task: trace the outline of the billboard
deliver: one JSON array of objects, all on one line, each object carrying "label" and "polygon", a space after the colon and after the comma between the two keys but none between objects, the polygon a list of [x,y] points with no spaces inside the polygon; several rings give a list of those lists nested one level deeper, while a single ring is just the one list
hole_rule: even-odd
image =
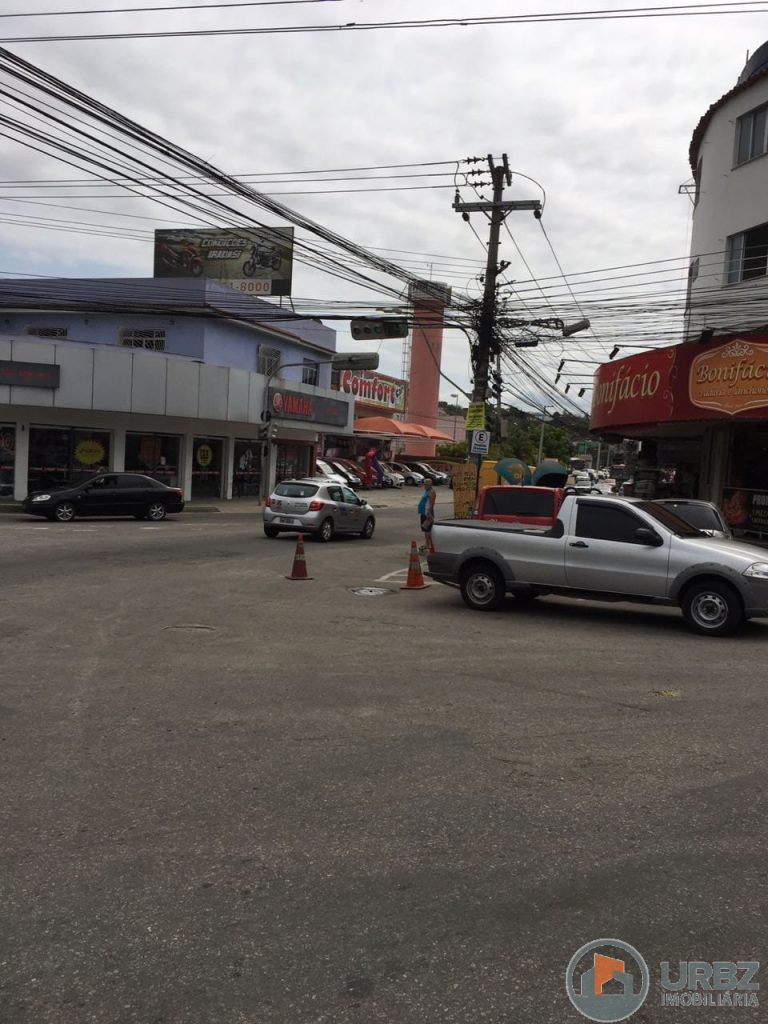
[{"label": "billboard", "polygon": [[406,382],[383,374],[365,371],[344,370],[339,374],[338,389],[346,394],[354,396],[356,402],[362,405],[373,406],[395,412],[404,412],[406,403]]},{"label": "billboard", "polygon": [[266,296],[290,295],[291,288],[294,228],[289,227],[239,229],[227,228],[205,230],[189,229],[155,230],[154,262],[154,278],[186,278],[205,277],[219,282],[245,295]]}]

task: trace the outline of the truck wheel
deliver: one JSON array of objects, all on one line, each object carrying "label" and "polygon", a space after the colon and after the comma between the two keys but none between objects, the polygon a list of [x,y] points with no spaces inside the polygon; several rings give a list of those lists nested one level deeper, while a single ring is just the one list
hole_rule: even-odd
[{"label": "truck wheel", "polygon": [[460,588],[463,600],[471,609],[484,611],[491,610],[497,610],[503,606],[505,598],[505,585],[501,574],[497,568],[490,563],[485,562],[471,565],[462,572],[460,583]]},{"label": "truck wheel", "polygon": [[738,593],[727,583],[717,580],[706,580],[693,584],[685,590],[681,600],[681,608],[687,624],[698,633],[711,636],[722,636],[734,633],[745,621],[744,609]]}]

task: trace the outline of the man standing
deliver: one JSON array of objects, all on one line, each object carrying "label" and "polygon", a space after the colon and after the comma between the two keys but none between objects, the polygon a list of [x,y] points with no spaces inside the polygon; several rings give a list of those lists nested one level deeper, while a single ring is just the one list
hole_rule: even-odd
[{"label": "man standing", "polygon": [[418,512],[420,519],[420,525],[425,537],[425,543],[421,549],[421,553],[434,553],[434,548],[431,537],[431,532],[434,521],[434,508],[436,495],[431,478],[425,478],[423,485],[424,489],[418,507]]}]

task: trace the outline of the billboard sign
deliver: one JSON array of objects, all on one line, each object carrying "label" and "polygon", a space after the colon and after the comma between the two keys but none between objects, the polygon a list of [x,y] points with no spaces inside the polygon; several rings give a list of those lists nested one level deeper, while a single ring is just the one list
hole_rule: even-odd
[{"label": "billboard sign", "polygon": [[283,420],[300,420],[312,423],[324,424],[343,428],[347,426],[349,407],[348,403],[318,395],[304,393],[284,388],[269,388],[268,411],[271,418]]},{"label": "billboard sign", "polygon": [[291,287],[294,228],[289,227],[239,229],[227,228],[207,230],[185,229],[155,231],[154,266],[154,278],[185,278],[206,277],[232,288],[242,294],[258,296],[290,295]]},{"label": "billboard sign", "polygon": [[53,364],[34,363],[9,360],[0,360],[0,385],[9,385],[13,387],[31,387],[51,389],[57,389],[60,385],[60,366]]},{"label": "billboard sign", "polygon": [[768,405],[768,346],[736,338],[726,344],[713,348],[708,348],[693,358],[690,368],[688,385],[690,402],[695,406],[731,415]]},{"label": "billboard sign", "polygon": [[368,406],[373,406],[395,412],[404,412],[406,402],[406,382],[383,374],[361,371],[345,370],[340,373],[338,387],[343,393],[354,396],[356,403]]}]

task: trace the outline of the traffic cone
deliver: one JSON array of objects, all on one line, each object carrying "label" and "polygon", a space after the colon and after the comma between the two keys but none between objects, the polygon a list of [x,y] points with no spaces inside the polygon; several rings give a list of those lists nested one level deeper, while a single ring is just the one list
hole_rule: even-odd
[{"label": "traffic cone", "polygon": [[425,589],[430,585],[425,582],[422,572],[420,560],[417,548],[417,543],[414,539],[411,544],[408,572],[406,584],[400,587],[400,589],[413,590]]},{"label": "traffic cone", "polygon": [[308,575],[307,571],[303,539],[302,535],[298,536],[291,575],[286,577],[286,579],[293,580],[310,580],[314,578]]}]

